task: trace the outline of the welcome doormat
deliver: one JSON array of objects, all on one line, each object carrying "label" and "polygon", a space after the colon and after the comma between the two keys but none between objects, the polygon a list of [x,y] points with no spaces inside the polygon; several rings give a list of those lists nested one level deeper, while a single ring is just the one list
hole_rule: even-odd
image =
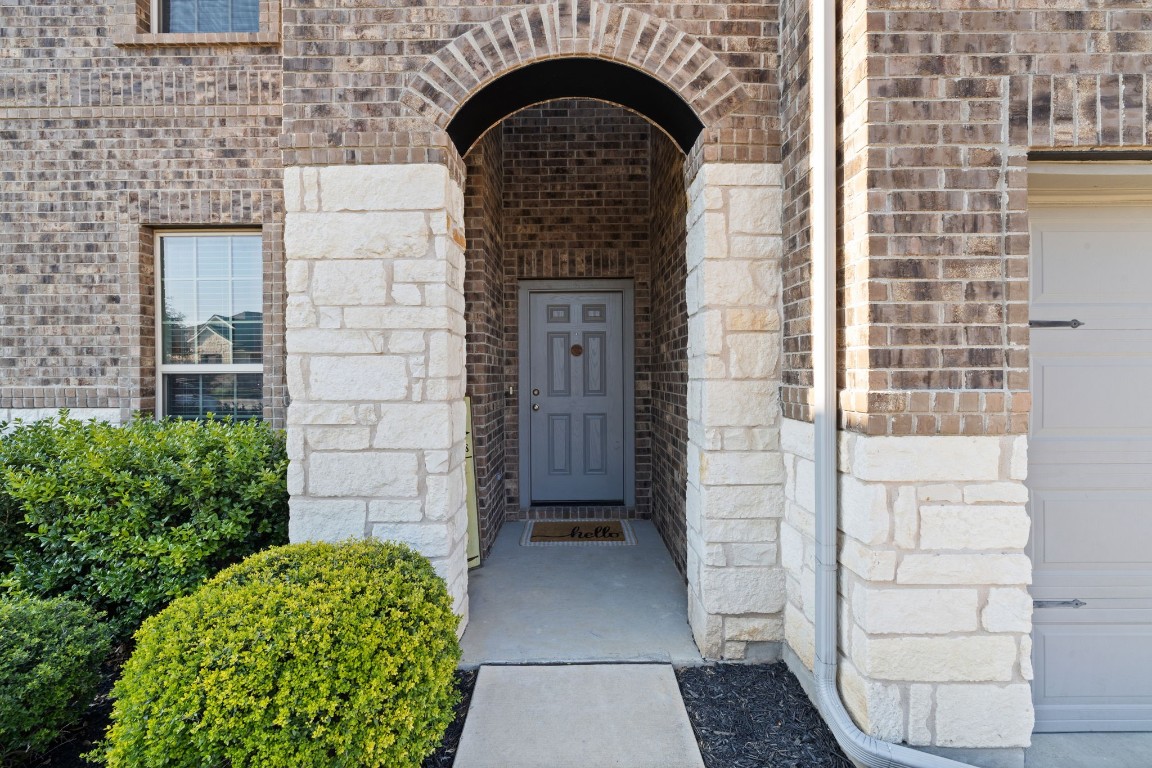
[{"label": "welcome doormat", "polygon": [[563,521],[527,521],[520,544],[524,546],[623,546],[636,544],[636,538],[632,527],[628,520],[565,520]]}]

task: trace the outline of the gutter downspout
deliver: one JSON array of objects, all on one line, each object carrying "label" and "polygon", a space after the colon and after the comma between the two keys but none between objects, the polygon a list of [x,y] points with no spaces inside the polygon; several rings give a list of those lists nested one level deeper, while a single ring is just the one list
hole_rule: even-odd
[{"label": "gutter downspout", "polygon": [[814,408],[815,508],[815,595],[816,609],[814,679],[818,707],[841,747],[854,763],[872,768],[960,768],[966,764],[870,737],[856,726],[843,704],[837,685],[838,645],[838,465],[837,310],[837,230],[836,169],[837,41],[836,18],[838,0],[812,0],[810,37],[813,63],[812,94],[811,212],[813,385],[816,397]]}]

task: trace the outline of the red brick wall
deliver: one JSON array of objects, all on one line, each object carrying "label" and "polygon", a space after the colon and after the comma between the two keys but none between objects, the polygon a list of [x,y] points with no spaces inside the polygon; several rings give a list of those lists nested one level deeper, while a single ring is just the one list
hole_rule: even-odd
[{"label": "red brick wall", "polygon": [[134,23],[135,3],[109,6],[97,3],[18,3],[0,8],[5,56],[0,58],[0,142],[3,146],[0,227],[0,408],[120,407],[122,417],[154,407],[154,281],[151,242],[153,228],[172,226],[264,226],[266,294],[265,357],[265,416],[282,424],[286,399],[283,365],[283,318],[280,63],[279,50],[268,46],[117,47],[112,38],[124,18]]},{"label": "red brick wall", "polygon": [[503,215],[502,130],[489,131],[467,157],[467,182],[465,192],[465,226],[467,238],[465,286],[467,336],[467,391],[471,398],[473,423],[472,435],[477,485],[477,498],[482,552],[487,553],[504,519],[505,509],[504,477],[506,436],[504,418],[508,398],[505,377],[507,352],[502,314],[506,287],[503,275]]},{"label": "red brick wall", "polygon": [[686,524],[685,513],[687,430],[687,311],[685,297],[686,268],[685,249],[687,202],[683,171],[684,157],[664,135],[654,130],[652,136],[650,234],[652,273],[651,431],[652,457],[651,511],[654,522],[681,573],[686,573]]}]

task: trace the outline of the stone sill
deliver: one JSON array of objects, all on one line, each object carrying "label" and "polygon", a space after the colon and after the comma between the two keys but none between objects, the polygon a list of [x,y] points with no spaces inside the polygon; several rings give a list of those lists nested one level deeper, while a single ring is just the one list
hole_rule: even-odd
[{"label": "stone sill", "polygon": [[193,46],[245,45],[250,46],[266,46],[271,45],[280,46],[280,37],[279,33],[262,32],[258,33],[144,33],[118,34],[113,36],[113,44],[119,47]]}]

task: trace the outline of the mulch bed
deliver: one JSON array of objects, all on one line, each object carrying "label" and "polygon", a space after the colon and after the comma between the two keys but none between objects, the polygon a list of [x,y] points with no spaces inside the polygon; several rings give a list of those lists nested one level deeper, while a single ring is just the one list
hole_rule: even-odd
[{"label": "mulch bed", "polygon": [[680,668],[675,673],[707,768],[852,768],[799,683],[783,663],[761,665],[723,664]]},{"label": "mulch bed", "polygon": [[454,762],[462,731],[476,681],[477,670],[457,670],[456,675],[456,685],[461,694],[461,698],[455,709],[455,719],[446,731],[439,748],[423,761],[422,768],[451,768]]}]

